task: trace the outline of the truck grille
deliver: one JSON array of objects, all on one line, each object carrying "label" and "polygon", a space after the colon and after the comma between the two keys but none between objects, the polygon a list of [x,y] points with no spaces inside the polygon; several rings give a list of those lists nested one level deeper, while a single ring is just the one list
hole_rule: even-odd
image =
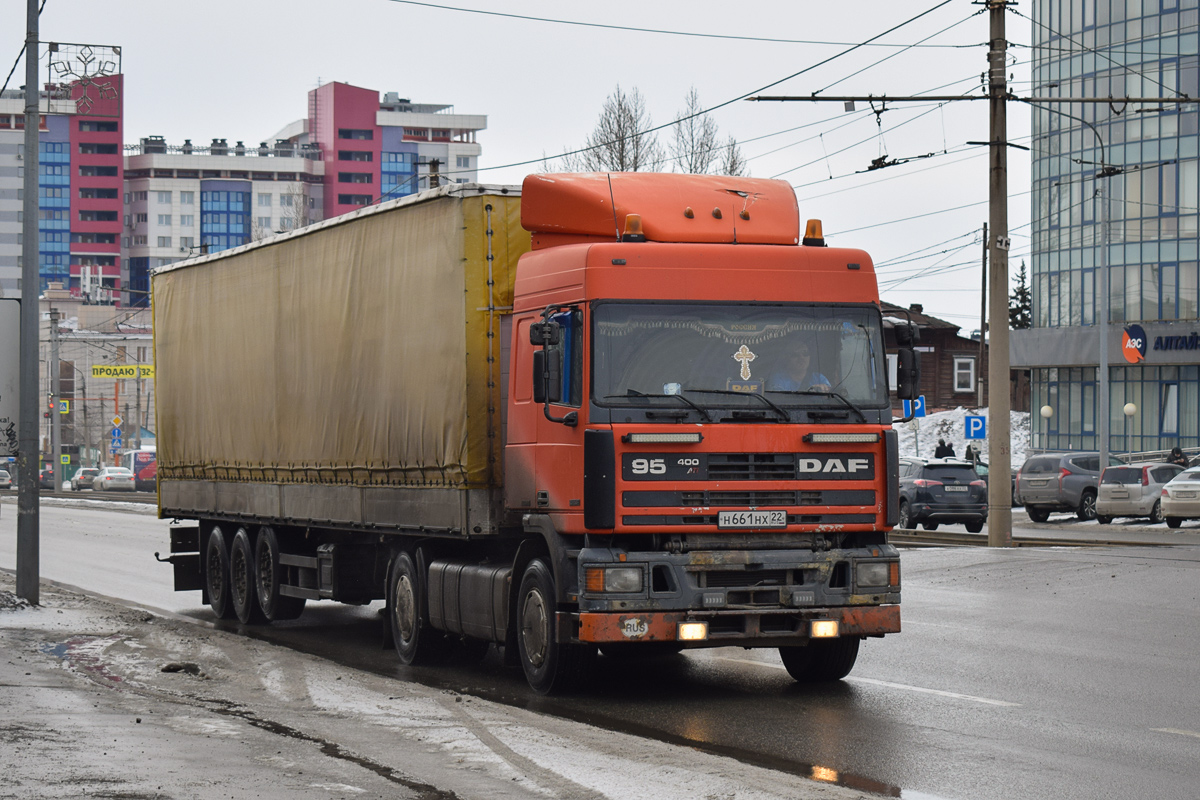
[{"label": "truck grille", "polygon": [[708,479],[713,480],[793,480],[795,476],[795,455],[788,453],[767,453],[765,454],[710,454],[708,461]]},{"label": "truck grille", "polygon": [[738,588],[772,586],[784,586],[790,584],[789,575],[790,570],[764,570],[710,571],[699,573],[705,577],[704,588]]},{"label": "truck grille", "polygon": [[757,507],[778,506],[874,506],[876,502],[875,490],[805,490],[801,491],[779,490],[710,491],[700,490],[684,490],[675,492],[633,491],[623,492],[621,502],[627,508],[666,507],[680,507],[753,506]]}]

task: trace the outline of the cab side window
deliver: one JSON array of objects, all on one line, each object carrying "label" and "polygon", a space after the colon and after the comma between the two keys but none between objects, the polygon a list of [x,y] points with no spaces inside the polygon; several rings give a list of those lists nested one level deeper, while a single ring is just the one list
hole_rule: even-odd
[{"label": "cab side window", "polygon": [[579,408],[582,402],[584,341],[583,340],[583,316],[581,311],[574,309],[550,316],[550,320],[559,324],[561,331],[560,343],[546,348],[549,351],[561,351],[563,365],[560,392],[562,399],[559,404]]}]

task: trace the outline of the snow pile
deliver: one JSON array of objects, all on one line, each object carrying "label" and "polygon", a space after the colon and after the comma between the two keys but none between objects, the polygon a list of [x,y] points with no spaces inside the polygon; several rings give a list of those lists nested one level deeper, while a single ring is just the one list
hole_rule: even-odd
[{"label": "snow pile", "polygon": [[[959,407],[952,410],[934,413],[894,426],[898,433],[900,455],[932,458],[939,438],[953,445],[955,454],[962,458],[968,442],[982,453],[982,461],[990,464],[988,440],[966,440],[965,418],[969,415],[987,417],[987,408],[969,409]],[[1011,469],[1015,470],[1024,463],[1030,440],[1030,413],[1010,412]]]}]

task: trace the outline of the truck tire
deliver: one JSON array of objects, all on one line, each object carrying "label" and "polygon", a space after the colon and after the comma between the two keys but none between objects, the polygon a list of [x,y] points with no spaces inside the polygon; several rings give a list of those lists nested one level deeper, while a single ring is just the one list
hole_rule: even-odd
[{"label": "truck tire", "polygon": [[220,619],[230,619],[235,616],[230,595],[229,549],[227,540],[220,526],[213,524],[206,539],[204,560],[205,574],[205,585],[210,607],[215,615]]},{"label": "truck tire", "polygon": [[426,616],[425,580],[418,570],[411,553],[400,551],[393,556],[388,572],[387,597],[387,608],[395,649],[402,663],[408,665],[421,665],[435,663],[445,654],[446,640],[444,634],[430,625]]},{"label": "truck tire", "polygon": [[781,658],[785,667],[794,680],[803,683],[816,683],[837,681],[847,676],[851,671],[856,661],[860,640],[857,636],[841,638],[811,640],[807,646],[787,646],[779,648]]},{"label": "truck tire", "polygon": [[280,547],[277,535],[270,526],[262,526],[258,532],[255,550],[255,557],[257,581],[256,590],[259,606],[266,619],[272,622],[297,619],[303,611],[306,603],[306,599],[280,595],[283,573],[279,563]]},{"label": "truck tire", "polygon": [[558,631],[555,623],[557,610],[557,594],[552,572],[544,561],[536,559],[529,563],[523,574],[518,594],[516,620],[518,645],[521,664],[529,684],[539,694],[547,695],[568,692],[579,687],[585,680],[596,653],[595,648],[588,645],[561,643],[558,639]]},{"label": "truck tire", "polygon": [[239,527],[234,536],[230,549],[229,563],[230,571],[230,592],[233,609],[239,621],[243,624],[260,624],[266,621],[257,599],[254,548],[250,540],[250,535],[245,527]]},{"label": "truck tire", "polygon": [[1047,521],[1050,513],[1047,509],[1032,507],[1025,507],[1030,520],[1036,523],[1043,523]]},{"label": "truck tire", "polygon": [[1096,515],[1096,492],[1086,491],[1082,494],[1076,513],[1078,520],[1085,521],[1095,519]]}]

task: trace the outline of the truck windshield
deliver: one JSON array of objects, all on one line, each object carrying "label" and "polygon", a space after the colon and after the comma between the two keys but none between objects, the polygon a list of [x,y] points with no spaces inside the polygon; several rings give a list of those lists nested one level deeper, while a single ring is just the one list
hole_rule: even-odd
[{"label": "truck windshield", "polygon": [[[887,406],[887,388],[879,311],[873,306],[821,306],[770,304],[664,304],[604,302],[593,307],[593,394],[600,405],[617,404],[639,396],[684,395],[699,405],[764,407],[763,398],[783,407],[845,406],[841,398],[857,407],[881,408]],[[739,394],[762,396],[738,398]]]}]

